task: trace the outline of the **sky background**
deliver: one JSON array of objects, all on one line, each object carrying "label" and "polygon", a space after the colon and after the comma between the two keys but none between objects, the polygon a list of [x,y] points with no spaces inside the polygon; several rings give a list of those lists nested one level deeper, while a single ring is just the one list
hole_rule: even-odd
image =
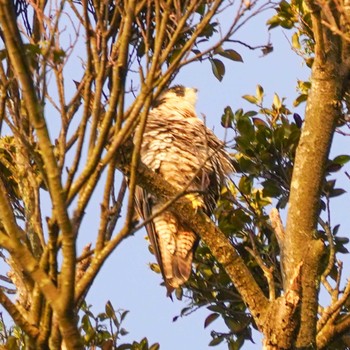
[{"label": "sky background", "polygon": [[[121,343],[135,340],[139,341],[146,336],[151,344],[159,341],[161,350],[189,349],[193,350],[212,349],[222,350],[227,349],[225,342],[215,347],[209,347],[211,330],[226,332],[227,328],[220,319],[213,322],[208,328],[204,330],[204,321],[210,312],[205,309],[199,310],[187,317],[179,318],[176,323],[172,321],[187,303],[177,301],[175,297],[173,302],[167,297],[165,288],[160,286],[161,277],[150,270],[148,265],[155,260],[148,250],[148,244],[145,240],[146,232],[142,230],[125,240],[107,260],[87,297],[87,303],[93,305],[92,309],[95,313],[102,312],[107,301],[111,301],[115,309],[130,310],[123,324],[129,334],[122,338]],[[266,105],[270,106],[275,92],[281,97],[286,97],[286,103],[289,108],[303,117],[305,104],[294,110],[292,104],[297,95],[296,90],[297,80],[307,80],[310,72],[301,59],[292,49],[288,38],[292,33],[278,28],[268,32],[265,23],[275,12],[271,10],[259,16],[245,25],[237,33],[234,39],[243,41],[252,46],[265,45],[269,39],[274,47],[273,52],[263,58],[261,50],[252,51],[235,43],[224,45],[226,49],[234,49],[242,55],[244,63],[233,62],[223,58],[226,68],[226,73],[222,82],[218,81],[211,72],[211,66],[208,61],[191,65],[181,70],[174,83],[199,88],[197,108],[198,115],[205,115],[207,126],[213,129],[220,138],[224,137],[225,130],[219,125],[224,108],[229,105],[234,112],[239,108],[250,109],[254,107],[242,99],[242,95],[255,93],[256,85],[260,84],[264,88]],[[86,212],[85,221],[80,234],[80,245],[94,240],[98,227],[100,210],[98,201],[92,201]],[[338,234],[348,236],[349,223],[345,220],[348,210],[348,193],[335,201],[334,223],[346,222]],[[68,72],[67,85],[74,89],[73,79],[80,81],[82,74],[82,65],[77,59]],[[347,153],[344,138],[338,136],[331,153],[338,154]],[[254,334],[255,344],[246,342],[244,349],[261,349],[261,335]],[[233,15],[232,11],[220,16],[220,22],[223,27],[228,26]],[[349,189],[349,181],[342,175],[340,184],[344,189]],[[95,198],[99,197],[98,190]],[[342,254],[341,259],[346,258]]]}]

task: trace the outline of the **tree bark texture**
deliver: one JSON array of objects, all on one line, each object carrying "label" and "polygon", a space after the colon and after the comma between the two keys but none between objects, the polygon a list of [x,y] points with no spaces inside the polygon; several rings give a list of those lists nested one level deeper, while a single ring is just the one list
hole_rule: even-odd
[{"label": "tree bark texture", "polygon": [[339,38],[323,25],[321,9],[313,3],[308,3],[312,13],[313,28],[315,35],[315,57],[312,69],[312,84],[307,103],[305,121],[296,154],[291,187],[283,253],[284,258],[282,262],[286,277],[285,288],[288,288],[296,266],[302,262],[300,326],[296,344],[297,348],[314,348],[316,339],[316,328],[320,275],[319,266],[323,251],[324,244],[317,236],[317,222],[320,211],[320,197],[324,180],[325,168],[331,145],[336,123],[341,113],[341,101],[343,97],[344,85],[347,79],[348,71],[341,58],[341,47]]}]

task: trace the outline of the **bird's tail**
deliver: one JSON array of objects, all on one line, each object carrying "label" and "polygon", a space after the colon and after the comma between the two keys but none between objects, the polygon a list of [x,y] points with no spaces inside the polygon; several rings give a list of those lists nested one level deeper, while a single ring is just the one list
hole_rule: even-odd
[{"label": "bird's tail", "polygon": [[173,288],[177,288],[185,283],[189,278],[192,270],[193,250],[197,237],[192,231],[186,230],[179,227],[178,231],[176,235],[176,249],[173,254],[171,258],[171,271],[167,271],[165,274],[167,285]]},{"label": "bird's tail", "polygon": [[186,282],[189,278],[191,273],[194,245],[198,239],[194,232],[183,227],[173,213],[165,211],[153,219],[154,227],[151,237],[151,241],[155,243],[156,247],[156,256],[162,272],[168,292],[168,295],[174,290]]}]

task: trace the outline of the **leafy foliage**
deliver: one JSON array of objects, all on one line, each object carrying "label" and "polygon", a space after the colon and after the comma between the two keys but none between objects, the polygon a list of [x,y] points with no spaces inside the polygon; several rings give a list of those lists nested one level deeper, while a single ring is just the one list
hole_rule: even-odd
[{"label": "leafy foliage", "polygon": [[4,314],[0,313],[0,348],[4,347],[4,349],[9,350],[20,350],[25,349],[25,335],[23,331],[20,327],[16,326],[16,325],[9,327],[8,326],[4,320],[3,315]]},{"label": "leafy foliage", "polygon": [[[292,114],[285,104],[284,99],[275,94],[271,106],[267,108],[264,102],[264,89],[258,84],[255,95],[244,95],[243,99],[254,105],[256,109],[247,111],[240,109],[233,111],[229,106],[224,109],[221,122],[224,127],[231,129],[235,132],[234,154],[236,174],[234,176],[235,180],[225,189],[218,204],[216,215],[219,227],[227,236],[244,260],[267,297],[272,284],[268,280],[267,269],[272,274],[274,293],[278,297],[282,290],[282,274],[280,266],[280,252],[278,243],[267,214],[273,205],[283,211],[288,202],[289,192],[296,148],[300,137],[303,120],[297,113]],[[187,315],[197,308],[206,307],[210,312],[203,325],[208,328],[219,316],[223,319],[228,329],[225,333],[213,331],[210,345],[214,346],[226,341],[229,349],[240,349],[247,340],[252,341],[252,328],[256,328],[248,309],[222,267],[215,260],[206,246],[201,243],[196,252],[195,270],[187,286],[189,292],[177,291],[177,296],[181,299],[185,295],[190,301],[190,305],[182,310],[181,315]],[[320,215],[325,215],[329,209],[331,198],[344,194],[344,190],[336,187],[336,180],[331,176],[340,170],[350,159],[349,155],[341,155],[329,160],[320,204],[321,208]],[[323,272],[328,262],[335,263],[329,255],[330,250],[334,248],[336,253],[347,253],[346,245],[349,240],[345,237],[337,237],[339,225],[334,226],[332,239],[327,234],[328,226],[321,219],[319,233],[322,237],[328,250]],[[330,277],[336,278],[338,269],[334,266]]]},{"label": "leafy foliage", "polygon": [[121,338],[129,333],[121,326],[129,311],[115,311],[110,301],[108,301],[105,306],[105,311],[95,316],[91,311],[91,306],[86,305],[86,303],[83,304],[81,310],[83,314],[81,318],[81,325],[80,327],[86,348],[90,348],[94,346],[98,346],[102,349],[131,350],[158,350],[160,345],[156,343],[150,346],[149,347],[147,338],[143,338],[140,342],[126,343],[121,343]]},{"label": "leafy foliage", "polygon": [[[105,304],[105,311],[94,315],[91,310],[91,306],[84,302],[81,307],[79,327],[84,343],[85,349],[120,350],[157,350],[160,348],[158,342],[149,346],[147,338],[143,338],[140,342],[134,341],[131,343],[122,342],[122,337],[128,334],[127,330],[122,325],[129,311],[121,310],[115,311],[110,301]],[[22,329],[15,325],[8,328],[1,314],[0,315],[0,347],[3,346],[8,350],[22,350],[26,349],[25,335]]]}]

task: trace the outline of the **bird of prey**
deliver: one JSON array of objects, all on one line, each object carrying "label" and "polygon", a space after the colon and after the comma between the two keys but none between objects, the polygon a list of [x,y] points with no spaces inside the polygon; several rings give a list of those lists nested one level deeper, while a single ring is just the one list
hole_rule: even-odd
[{"label": "bird of prey", "polygon": [[[140,152],[141,161],[152,170],[160,175],[180,192],[184,190],[186,197],[190,199],[194,208],[201,208],[208,216],[212,215],[221,189],[227,180],[227,175],[233,171],[232,163],[229,155],[224,149],[224,145],[204,123],[196,115],[195,106],[197,98],[197,89],[176,85],[164,92],[157,100],[148,115]],[[193,254],[199,238],[170,207],[153,218],[146,226],[148,236],[166,285],[168,294],[186,282],[191,275]],[[135,194],[136,209],[139,215],[145,220],[158,211],[161,205],[153,195],[152,196],[139,186]]]}]

